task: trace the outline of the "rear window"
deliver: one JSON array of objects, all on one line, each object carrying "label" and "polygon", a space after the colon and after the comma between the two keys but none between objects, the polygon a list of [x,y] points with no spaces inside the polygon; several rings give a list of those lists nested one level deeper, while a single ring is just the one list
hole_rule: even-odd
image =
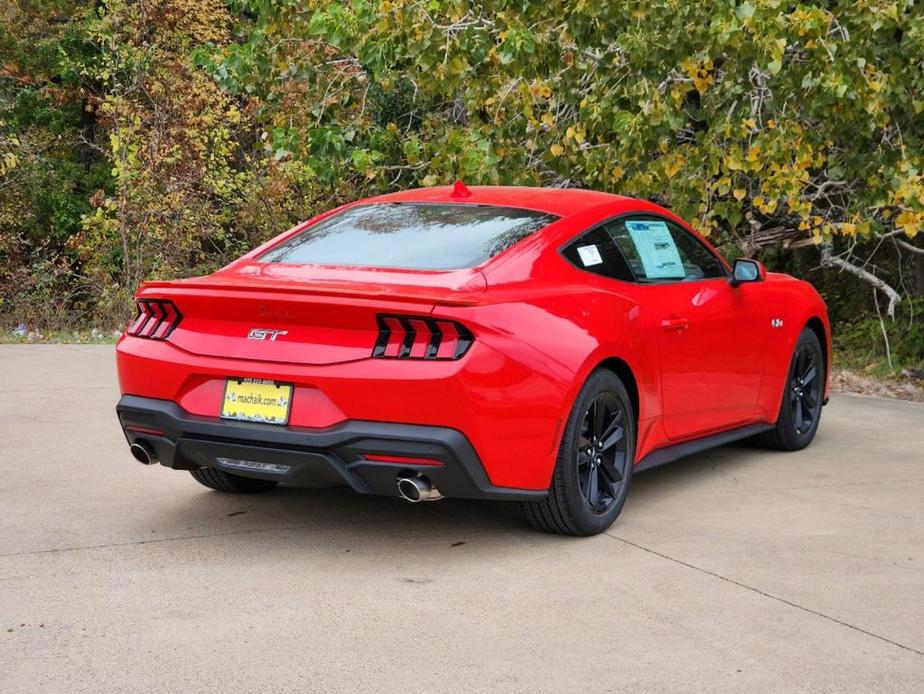
[{"label": "rear window", "polygon": [[260,256],[260,261],[300,264],[337,265],[413,269],[450,270],[477,266],[557,219],[554,215],[514,208],[460,204],[391,203],[360,206],[347,209],[313,225]]}]

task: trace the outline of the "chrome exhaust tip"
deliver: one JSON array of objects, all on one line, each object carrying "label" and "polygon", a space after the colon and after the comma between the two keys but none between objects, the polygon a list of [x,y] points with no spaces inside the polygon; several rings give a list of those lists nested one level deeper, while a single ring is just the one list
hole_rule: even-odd
[{"label": "chrome exhaust tip", "polygon": [[155,451],[146,441],[137,441],[130,446],[130,451],[132,455],[136,460],[145,465],[152,465],[159,462]]},{"label": "chrome exhaust tip", "polygon": [[396,479],[398,495],[403,499],[412,503],[417,503],[423,501],[435,501],[443,498],[440,492],[424,477],[399,477]]}]

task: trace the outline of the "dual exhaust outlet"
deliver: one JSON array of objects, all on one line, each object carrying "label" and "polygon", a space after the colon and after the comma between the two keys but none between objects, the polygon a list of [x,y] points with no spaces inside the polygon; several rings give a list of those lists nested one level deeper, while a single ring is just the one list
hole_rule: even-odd
[{"label": "dual exhaust outlet", "polygon": [[[435,501],[443,498],[441,492],[424,476],[399,476],[396,480],[397,492],[399,497],[409,502],[414,503],[426,501]],[[159,459],[155,450],[150,444],[143,440],[137,440],[130,447],[130,452],[137,461],[145,465],[153,465],[158,463]]]}]

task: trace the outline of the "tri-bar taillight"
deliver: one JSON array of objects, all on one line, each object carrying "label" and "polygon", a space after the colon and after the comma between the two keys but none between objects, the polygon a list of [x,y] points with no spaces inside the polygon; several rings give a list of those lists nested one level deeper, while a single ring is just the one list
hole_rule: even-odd
[{"label": "tri-bar taillight", "polygon": [[372,356],[378,358],[412,359],[425,360],[452,360],[461,358],[471,346],[474,340],[472,333],[464,326],[456,321],[420,316],[379,314],[377,317],[379,332]]},{"label": "tri-bar taillight", "polygon": [[171,300],[141,299],[136,301],[137,314],[126,330],[127,334],[138,337],[157,340],[165,340],[177,326],[183,317]]}]

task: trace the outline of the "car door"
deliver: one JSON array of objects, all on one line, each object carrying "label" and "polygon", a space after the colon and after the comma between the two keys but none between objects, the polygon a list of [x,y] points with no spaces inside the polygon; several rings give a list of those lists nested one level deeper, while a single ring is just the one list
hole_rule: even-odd
[{"label": "car door", "polygon": [[608,224],[608,231],[624,255],[642,292],[646,323],[656,331],[660,352],[662,411],[666,433],[673,440],[681,440],[753,421],[762,377],[766,311],[758,298],[759,284],[732,286],[728,280],[729,273],[724,263],[692,233],[670,220],[647,214],[622,218]]}]

